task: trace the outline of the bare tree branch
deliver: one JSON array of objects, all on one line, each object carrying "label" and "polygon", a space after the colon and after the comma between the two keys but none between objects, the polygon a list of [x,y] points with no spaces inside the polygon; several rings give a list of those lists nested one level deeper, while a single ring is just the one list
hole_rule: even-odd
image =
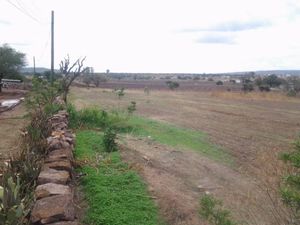
[{"label": "bare tree branch", "polygon": [[86,58],[87,57],[85,57],[81,59],[80,58],[78,59],[70,66],[70,58],[68,54],[67,57],[63,59],[60,63],[60,70],[62,74],[62,80],[63,98],[66,103],[67,101],[67,95],[69,91],[69,88],[74,80],[84,72],[85,72],[87,68],[83,68],[83,64]]}]

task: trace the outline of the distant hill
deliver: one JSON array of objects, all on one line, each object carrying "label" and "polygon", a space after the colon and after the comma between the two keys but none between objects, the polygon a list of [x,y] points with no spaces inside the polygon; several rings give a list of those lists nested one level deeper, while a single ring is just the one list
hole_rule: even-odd
[{"label": "distant hill", "polygon": [[265,71],[257,71],[254,73],[261,75],[275,74],[278,75],[286,75],[288,74],[294,76],[300,76],[300,70],[267,70]]},{"label": "distant hill", "polygon": [[[272,74],[279,75],[285,75],[300,76],[300,70],[262,70],[258,71],[251,71],[252,72],[253,72],[257,75],[265,76],[268,75]],[[225,74],[238,75],[243,75],[247,73],[251,72],[249,71],[244,71],[242,72],[233,72],[227,73]]]}]

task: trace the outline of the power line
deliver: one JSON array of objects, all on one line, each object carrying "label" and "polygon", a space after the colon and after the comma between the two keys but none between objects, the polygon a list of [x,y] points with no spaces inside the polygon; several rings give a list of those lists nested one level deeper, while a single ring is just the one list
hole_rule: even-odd
[{"label": "power line", "polygon": [[22,1],[19,0],[16,0],[16,2],[22,10],[28,14],[32,15],[32,16],[35,18],[36,18],[38,17],[34,16],[33,15],[35,15],[35,13],[28,7],[26,7],[26,3],[25,5]]},{"label": "power line", "polygon": [[14,3],[9,0],[6,0],[6,1],[19,11],[25,15],[29,17],[36,22],[40,24],[40,21],[34,17],[26,11],[25,11],[23,7],[23,10],[18,6]]}]

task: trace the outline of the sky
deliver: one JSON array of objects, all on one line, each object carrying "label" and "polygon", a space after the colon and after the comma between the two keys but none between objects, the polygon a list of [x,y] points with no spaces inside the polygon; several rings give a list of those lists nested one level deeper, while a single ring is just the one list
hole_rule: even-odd
[{"label": "sky", "polygon": [[78,58],[86,56],[85,65],[93,67],[96,72],[104,72],[108,69],[113,72],[194,73],[208,73],[265,70],[290,69],[300,69],[300,0],[149,0],[4,0],[0,0],[0,45],[6,43],[17,50],[26,54],[27,66],[33,66],[33,57],[36,57],[36,66],[50,68],[50,44],[51,10],[55,11],[55,67],[59,69],[59,62],[69,54],[72,62]]}]

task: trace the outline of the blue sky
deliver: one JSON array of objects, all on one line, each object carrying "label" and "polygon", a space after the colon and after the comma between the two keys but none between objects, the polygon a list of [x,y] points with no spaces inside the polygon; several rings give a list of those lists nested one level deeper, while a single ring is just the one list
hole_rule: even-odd
[{"label": "blue sky", "polygon": [[0,44],[7,43],[18,50],[27,54],[28,66],[32,66],[32,59],[35,55],[37,66],[50,67],[50,16],[51,10],[55,10],[55,64],[57,68],[60,60],[68,54],[75,60],[79,57],[87,56],[86,65],[94,67],[96,71],[104,71],[108,69],[113,72],[183,72],[187,73],[220,72],[280,69],[300,69],[300,0],[145,0],[50,0],[0,0]]}]

